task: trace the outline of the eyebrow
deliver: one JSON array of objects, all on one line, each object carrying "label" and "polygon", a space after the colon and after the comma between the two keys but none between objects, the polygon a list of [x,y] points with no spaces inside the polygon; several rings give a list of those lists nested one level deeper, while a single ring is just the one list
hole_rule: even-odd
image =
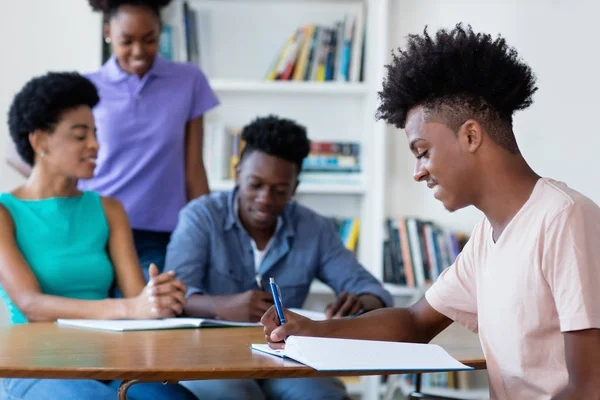
[{"label": "eyebrow", "polygon": [[[154,29],[153,29],[142,35],[143,38],[156,34],[156,30]],[[125,38],[129,38],[135,36],[126,32],[122,32],[120,36]]]},{"label": "eyebrow", "polygon": [[89,128],[91,127],[86,124],[75,124],[71,126],[71,129],[91,129]]},{"label": "eyebrow", "polygon": [[410,149],[411,151],[415,151],[415,147],[416,143],[420,142],[421,141],[425,141],[425,139],[421,138],[415,138],[417,139],[413,139],[410,143]]},{"label": "eyebrow", "polygon": [[[276,183],[270,186],[290,186],[290,183],[288,182],[279,182],[281,183]],[[263,179],[262,178],[256,175],[250,175],[249,178],[255,179],[261,181],[262,183]]]}]

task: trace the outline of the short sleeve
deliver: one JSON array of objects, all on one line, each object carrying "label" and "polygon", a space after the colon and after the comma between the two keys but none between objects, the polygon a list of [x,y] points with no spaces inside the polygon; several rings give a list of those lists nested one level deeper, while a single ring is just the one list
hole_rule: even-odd
[{"label": "short sleeve", "polygon": [[188,120],[192,120],[201,116],[211,109],[217,106],[219,102],[206,77],[200,69],[194,67],[194,80],[192,98],[192,103]]},{"label": "short sleeve", "polygon": [[600,238],[600,209],[592,202],[585,198],[581,202],[577,202],[558,214],[548,227],[546,231],[542,269],[553,296],[560,323],[560,328],[562,332],[596,328],[600,328],[600,302],[594,294],[600,286],[600,246],[598,242]]},{"label": "short sleeve", "polygon": [[435,310],[472,331],[478,333],[477,293],[476,278],[476,249],[483,236],[483,225],[481,221],[474,229],[471,237],[453,264],[442,273],[425,295],[427,301]]}]

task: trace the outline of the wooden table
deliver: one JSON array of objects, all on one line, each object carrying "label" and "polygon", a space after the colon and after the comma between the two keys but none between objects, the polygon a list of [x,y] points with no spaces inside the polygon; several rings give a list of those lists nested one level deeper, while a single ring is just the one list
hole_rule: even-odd
[{"label": "wooden table", "polygon": [[[0,328],[0,377],[13,378],[51,378],[107,380],[123,380],[119,393],[119,400],[125,400],[127,389],[133,384],[146,381],[161,381],[171,383],[184,380],[289,378],[302,377],[370,375],[392,374],[392,371],[320,372],[295,362],[251,351],[250,343],[265,343],[262,328],[211,328],[153,331],[113,332],[62,327],[52,323],[33,323]],[[458,331],[451,329],[434,340],[460,361],[476,368],[486,368],[477,336],[465,331]],[[416,373],[425,371],[402,371],[397,373]]]}]

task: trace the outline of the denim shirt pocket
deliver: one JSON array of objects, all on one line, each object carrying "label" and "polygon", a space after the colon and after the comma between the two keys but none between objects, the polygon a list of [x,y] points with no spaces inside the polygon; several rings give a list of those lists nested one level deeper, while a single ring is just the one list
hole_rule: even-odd
[{"label": "denim shirt pocket", "polygon": [[233,267],[229,263],[225,262],[213,266],[209,272],[208,277],[209,281],[207,283],[207,292],[216,295],[225,295],[236,294],[245,291],[245,274],[238,268]]}]

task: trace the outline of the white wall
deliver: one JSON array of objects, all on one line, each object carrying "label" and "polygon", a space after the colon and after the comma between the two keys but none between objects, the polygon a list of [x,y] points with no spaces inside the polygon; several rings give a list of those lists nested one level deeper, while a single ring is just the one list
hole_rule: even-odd
[{"label": "white wall", "polygon": [[[392,0],[390,44],[395,47],[404,44],[407,33],[419,33],[428,24],[430,33],[442,27],[451,28],[458,22],[470,23],[476,31],[484,31],[493,34],[501,33],[537,74],[539,89],[530,108],[515,114],[515,131],[521,151],[537,174],[561,180],[600,204],[600,186],[598,182],[600,137],[596,122],[600,107],[598,92],[600,88],[597,17],[600,13],[600,2],[577,0],[452,0]],[[404,132],[390,128],[391,142],[388,211],[389,215],[419,215],[428,217],[446,226],[470,230],[482,215],[475,209],[464,210],[451,214],[445,211],[422,184],[412,181],[414,160],[408,149]]]},{"label": "white wall", "polygon": [[[0,4],[0,85],[0,192],[7,191],[21,183],[23,179],[7,166],[3,158],[10,141],[7,124],[7,113],[14,94],[32,77],[50,71],[73,71],[87,72],[97,69],[101,62],[101,16],[92,13],[86,0],[2,0]],[[6,309],[0,300],[0,326],[6,321]]]},{"label": "white wall", "polygon": [[7,113],[14,94],[32,77],[50,71],[71,71],[88,72],[97,69],[101,62],[101,17],[91,12],[87,0],[13,0],[0,2],[0,53],[2,58],[0,65],[0,191],[7,191],[22,182],[22,178],[5,164],[4,157],[10,139],[7,126]]}]

